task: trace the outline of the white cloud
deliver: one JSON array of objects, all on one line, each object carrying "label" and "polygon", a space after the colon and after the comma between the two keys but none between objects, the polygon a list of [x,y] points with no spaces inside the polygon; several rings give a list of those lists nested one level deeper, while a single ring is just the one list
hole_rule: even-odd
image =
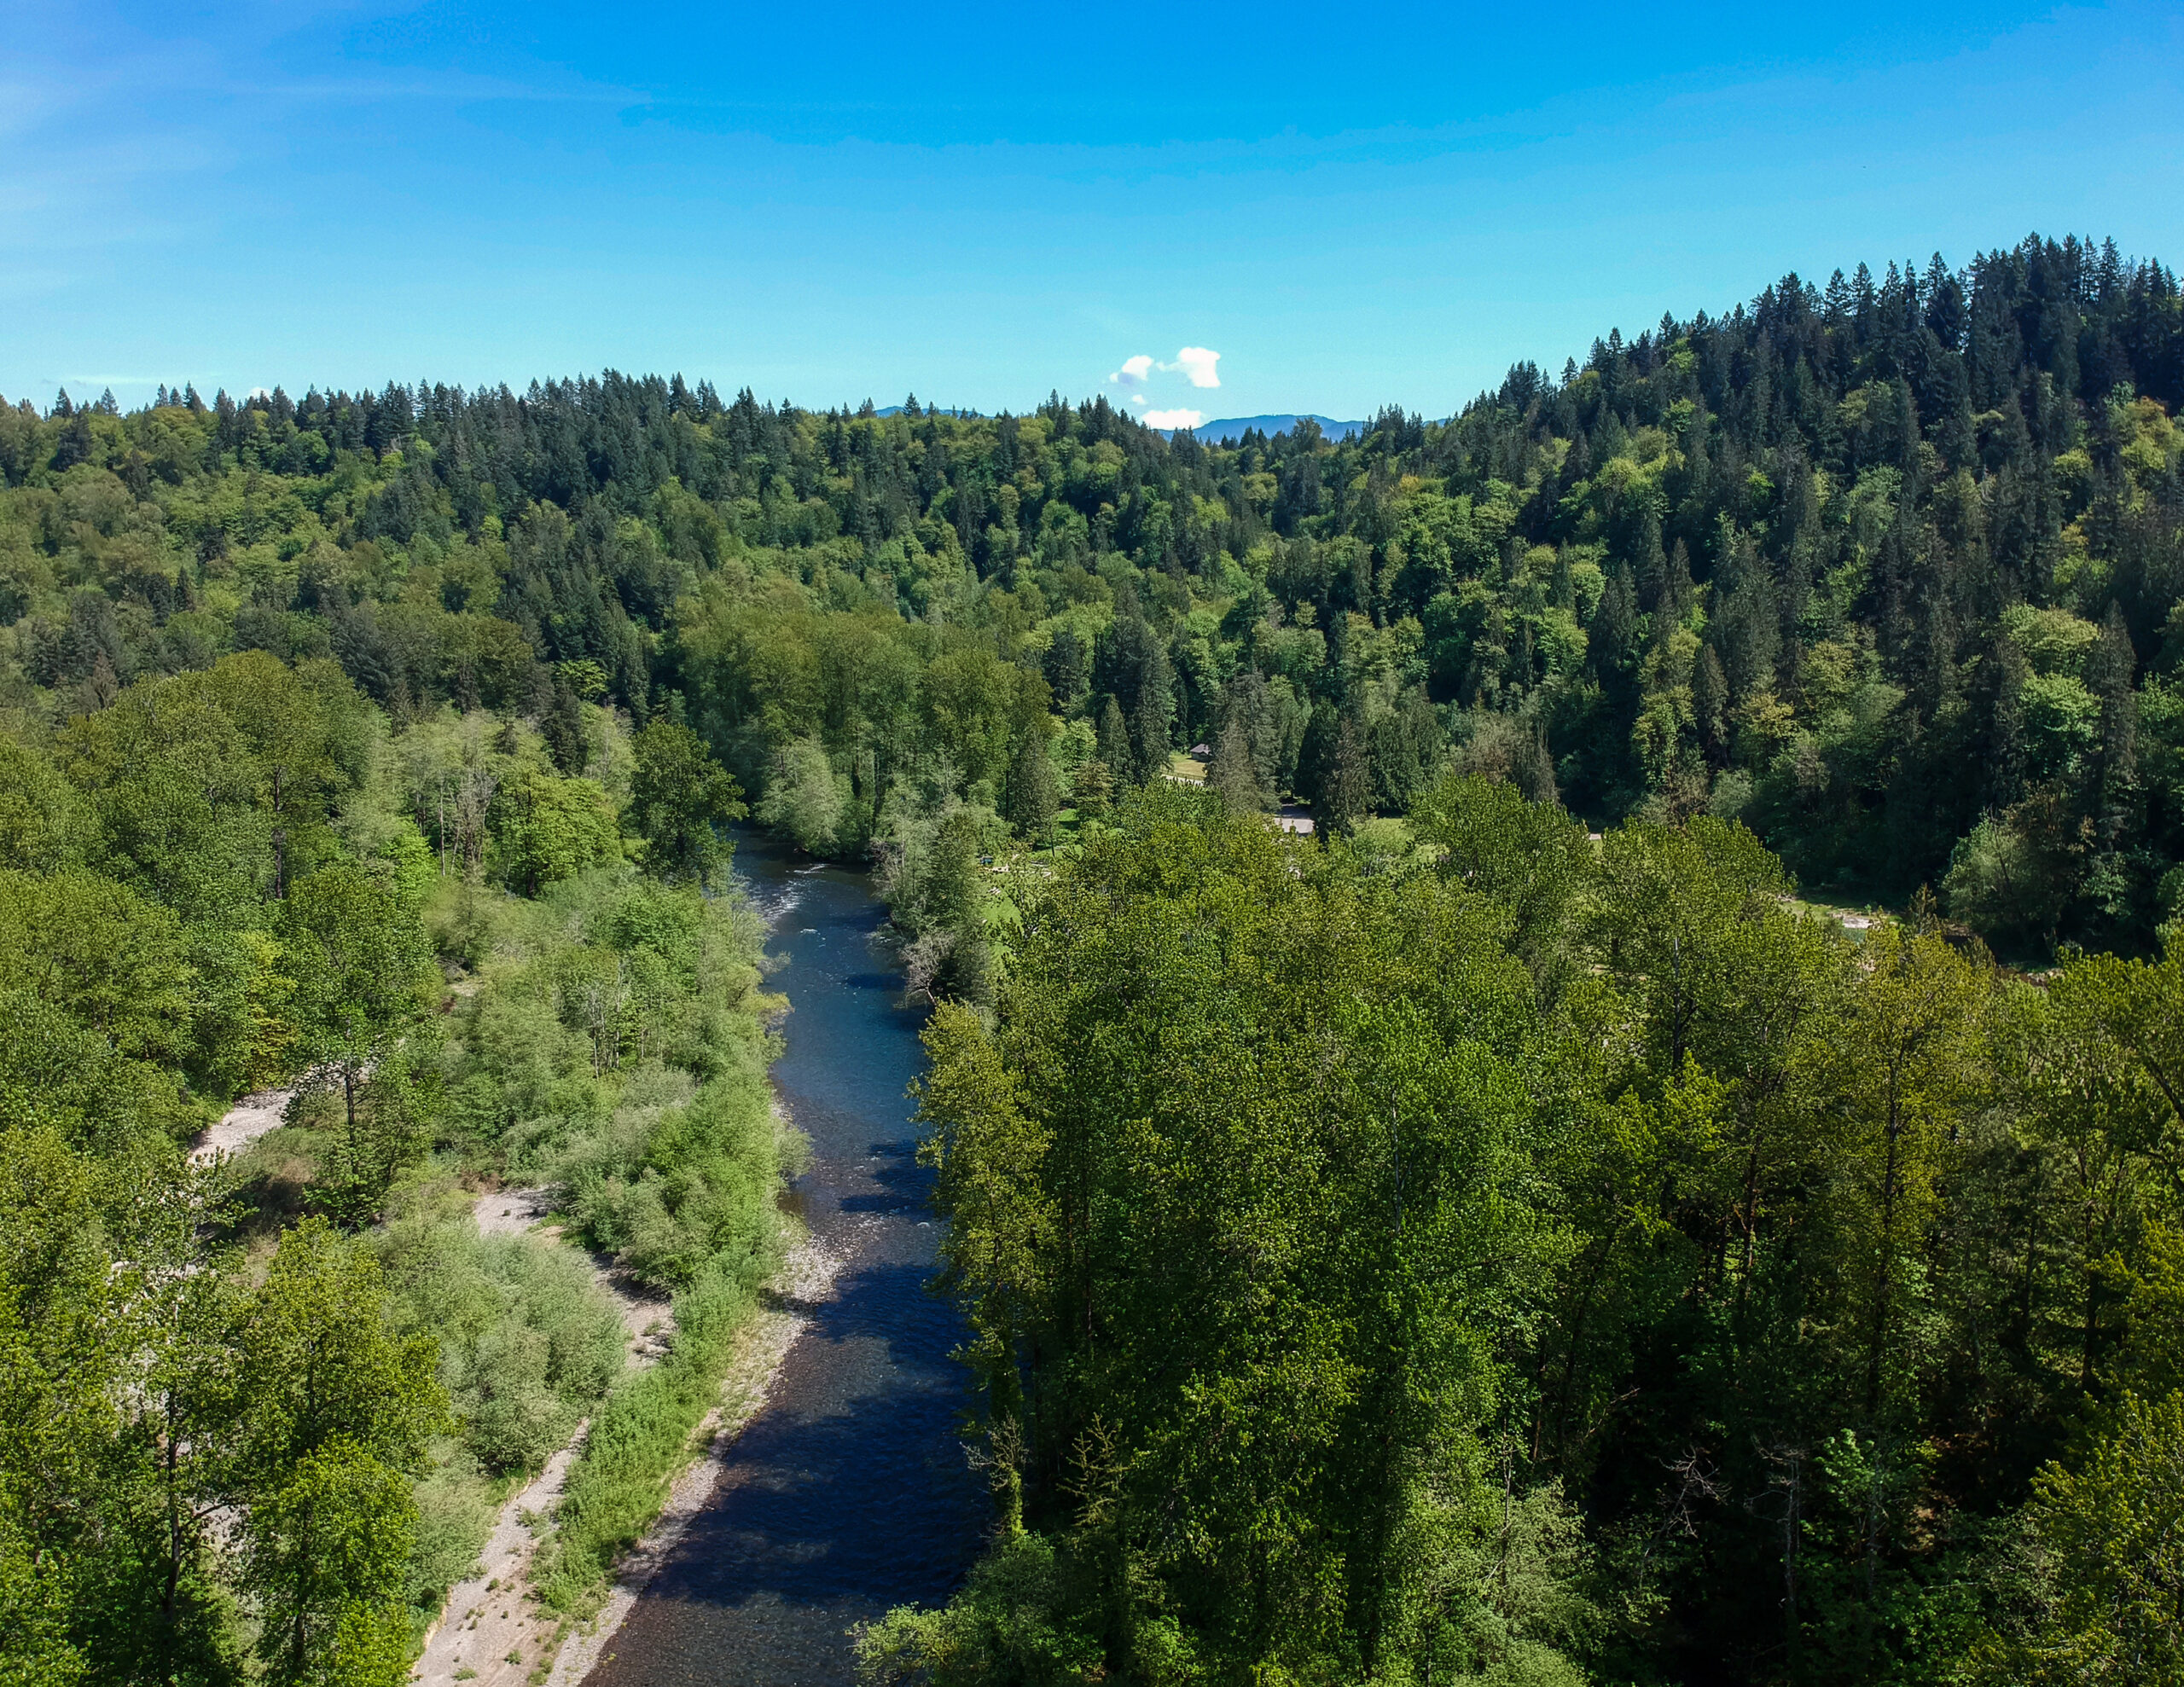
[{"label": "white cloud", "polygon": [[1159,367],[1165,372],[1185,374],[1193,386],[1201,388],[1218,388],[1220,383],[1216,366],[1222,354],[1203,347],[1186,346],[1179,351],[1174,362],[1161,363]]},{"label": "white cloud", "polygon": [[1126,359],[1119,369],[1110,374],[1109,381],[1125,386],[1136,386],[1141,385],[1153,366],[1153,360],[1150,356],[1140,354]]},{"label": "white cloud", "polygon": [[1144,425],[1151,428],[1165,430],[1197,427],[1205,419],[1202,411],[1179,409],[1176,409],[1148,411],[1140,419]]},{"label": "white cloud", "polygon": [[1145,394],[1134,392],[1129,396],[1128,403],[1141,406],[1150,403]]}]

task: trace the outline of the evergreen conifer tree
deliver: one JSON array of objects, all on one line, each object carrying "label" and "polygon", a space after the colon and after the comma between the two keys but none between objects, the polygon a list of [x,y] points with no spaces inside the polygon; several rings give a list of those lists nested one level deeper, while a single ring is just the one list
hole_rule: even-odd
[{"label": "evergreen conifer tree", "polygon": [[1096,739],[1098,758],[1113,776],[1136,780],[1137,762],[1120,704],[1111,693],[1101,702]]}]

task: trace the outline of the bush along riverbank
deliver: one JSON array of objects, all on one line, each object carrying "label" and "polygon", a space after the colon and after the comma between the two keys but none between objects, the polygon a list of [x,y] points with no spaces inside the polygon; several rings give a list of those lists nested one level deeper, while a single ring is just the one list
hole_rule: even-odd
[{"label": "bush along riverbank", "polygon": [[586,1618],[598,1608],[618,1562],[644,1539],[659,1517],[674,1478],[704,1447],[701,1428],[721,1403],[722,1383],[751,1325],[755,1284],[724,1271],[684,1291],[674,1300],[676,1332],[668,1353],[653,1366],[631,1373],[607,1396],[590,1428],[531,1580],[544,1608],[562,1617]]}]

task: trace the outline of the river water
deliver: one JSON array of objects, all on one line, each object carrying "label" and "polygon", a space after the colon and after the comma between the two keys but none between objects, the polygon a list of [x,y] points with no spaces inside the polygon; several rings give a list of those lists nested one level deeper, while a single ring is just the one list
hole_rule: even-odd
[{"label": "river water", "polygon": [[948,1356],[964,1333],[956,1313],[925,1288],[937,1261],[927,1173],[917,1166],[906,1086],[921,1068],[920,1017],[898,1006],[900,980],[872,938],[885,915],[865,875],[803,863],[766,840],[746,836],[739,844],[736,871],[774,926],[770,949],[790,962],[770,983],[792,1004],[775,1080],[796,1124],[812,1139],[812,1165],[793,1191],[818,1242],[845,1261],[833,1292],[790,1349],[763,1407],[736,1441],[713,1493],[588,1678],[587,1687],[801,1687],[853,1678],[849,1629],[903,1603],[939,1603],[957,1586],[979,1545],[987,1507],[956,1430],[966,1402],[963,1372]]}]

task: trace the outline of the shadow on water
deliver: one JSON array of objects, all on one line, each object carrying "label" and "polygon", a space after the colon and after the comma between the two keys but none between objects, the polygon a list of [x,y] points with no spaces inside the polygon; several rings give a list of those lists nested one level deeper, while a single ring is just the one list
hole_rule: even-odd
[{"label": "shadow on water", "polygon": [[926,1290],[936,1259],[929,1173],[916,1164],[906,1085],[921,1068],[920,1017],[897,1006],[898,983],[869,940],[884,917],[864,876],[798,863],[759,839],[741,841],[737,870],[775,925],[772,947],[791,962],[771,983],[792,1004],[775,1080],[798,1126],[812,1139],[812,1162],[787,1203],[846,1265],[787,1355],[764,1407],[738,1439],[715,1490],[589,1677],[592,1687],[712,1684],[771,1687],[847,1683],[853,1676],[848,1630],[903,1603],[937,1603],[956,1587],[977,1547],[985,1513],[982,1487],[967,1467],[956,1428],[965,1403],[962,1371],[948,1356],[965,1333],[954,1309]]}]

